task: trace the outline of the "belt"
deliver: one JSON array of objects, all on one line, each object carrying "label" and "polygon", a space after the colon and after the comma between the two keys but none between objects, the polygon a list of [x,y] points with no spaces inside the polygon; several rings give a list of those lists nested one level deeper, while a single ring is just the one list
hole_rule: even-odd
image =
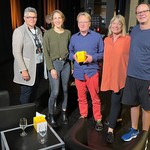
[{"label": "belt", "polygon": [[66,59],[64,58],[57,58],[53,61],[57,60],[62,61],[66,61]]}]

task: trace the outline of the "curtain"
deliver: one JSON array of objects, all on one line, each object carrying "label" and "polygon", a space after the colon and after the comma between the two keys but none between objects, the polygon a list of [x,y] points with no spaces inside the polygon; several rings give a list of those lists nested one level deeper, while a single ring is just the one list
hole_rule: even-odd
[{"label": "curtain", "polygon": [[56,9],[59,9],[59,0],[44,0],[44,15],[52,14],[50,13]]},{"label": "curtain", "polygon": [[20,0],[10,0],[11,14],[11,19],[12,27],[13,31],[14,29],[22,24],[22,20],[21,15],[22,17],[20,5]]},{"label": "curtain", "polygon": [[[42,6],[44,6],[43,10],[44,12],[44,16],[49,15],[54,11],[54,10],[59,9],[59,0],[44,0],[44,5]],[[46,22],[44,20],[44,26],[46,26]]]},{"label": "curtain", "polygon": [[[21,7],[20,0],[10,0],[11,12],[11,18],[12,28],[13,30],[17,27],[21,25],[23,20],[21,19],[23,19],[22,15],[24,14],[21,14]],[[39,13],[44,13],[44,16],[51,13],[53,10],[58,9],[59,9],[59,0],[43,0],[43,9],[40,9],[44,11]],[[26,1],[31,5],[31,0]],[[38,1],[36,3],[38,6]]]}]

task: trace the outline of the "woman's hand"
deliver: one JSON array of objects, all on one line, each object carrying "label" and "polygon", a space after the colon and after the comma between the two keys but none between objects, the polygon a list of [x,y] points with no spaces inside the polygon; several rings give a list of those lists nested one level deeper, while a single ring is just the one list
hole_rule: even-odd
[{"label": "woman's hand", "polygon": [[22,73],[22,79],[26,81],[29,81],[30,79],[30,78],[29,74],[27,70],[23,70]]},{"label": "woman's hand", "polygon": [[53,69],[50,71],[52,78],[57,80],[58,78],[58,74],[56,70],[54,69]]},{"label": "woman's hand", "polygon": [[74,70],[72,68],[71,73],[72,74],[73,74]]}]

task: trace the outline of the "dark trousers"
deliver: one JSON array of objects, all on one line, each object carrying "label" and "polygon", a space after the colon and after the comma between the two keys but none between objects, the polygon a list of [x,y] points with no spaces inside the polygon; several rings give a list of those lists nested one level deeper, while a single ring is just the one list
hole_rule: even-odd
[{"label": "dark trousers", "polygon": [[20,99],[20,103],[23,104],[28,103],[35,102],[37,98],[37,90],[41,77],[42,79],[43,73],[43,64],[41,63],[39,64],[37,64],[36,75],[35,84],[32,86],[25,85],[21,85],[21,90]]},{"label": "dark trousers", "polygon": [[123,89],[122,88],[119,92],[115,93],[112,91],[111,100],[111,106],[109,118],[109,127],[114,129],[116,125],[116,122],[120,114],[121,110],[121,105],[122,107],[121,101],[123,93]]}]

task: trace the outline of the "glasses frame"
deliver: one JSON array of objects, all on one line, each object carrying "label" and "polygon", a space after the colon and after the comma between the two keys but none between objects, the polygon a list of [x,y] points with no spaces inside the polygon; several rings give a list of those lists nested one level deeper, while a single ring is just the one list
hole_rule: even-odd
[{"label": "glasses frame", "polygon": [[26,16],[27,19],[37,19],[37,17]]},{"label": "glasses frame", "polygon": [[78,21],[78,24],[87,24],[91,22],[89,21],[85,21],[81,22],[83,21]]},{"label": "glasses frame", "polygon": [[144,14],[145,14],[150,11],[149,9],[147,10],[145,10],[134,13],[139,16],[139,15]]}]

